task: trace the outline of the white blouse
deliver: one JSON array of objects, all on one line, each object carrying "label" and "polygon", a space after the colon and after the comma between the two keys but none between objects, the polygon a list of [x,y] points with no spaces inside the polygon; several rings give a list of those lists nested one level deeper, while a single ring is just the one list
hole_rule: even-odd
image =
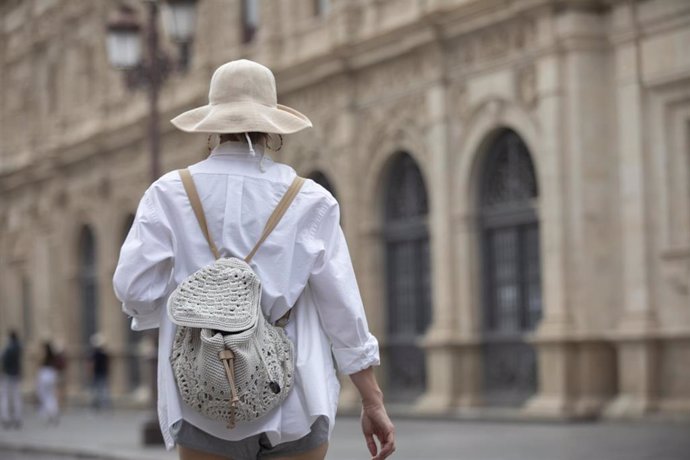
[{"label": "white blouse", "polygon": [[[158,369],[158,414],[167,449],[174,447],[170,426],[182,418],[214,436],[236,441],[265,431],[272,445],[299,439],[307,434],[312,423],[320,416],[326,416],[333,429],[339,392],[332,356],[341,372],[351,374],[379,363],[378,342],[369,330],[345,238],[339,223],[339,205],[331,194],[312,180],[307,180],[278,225],[260,248],[250,264],[262,281],[261,307],[272,323],[293,308],[286,332],[295,345],[295,385],[282,405],[261,418],[229,430],[225,423],[208,419],[183,404],[178,393],[169,359],[175,328],[167,316],[165,304],[169,295],[179,283],[196,270],[213,262],[214,258],[200,229],[177,172],[170,172],[159,179],[146,191],[139,205],[134,222],[122,247],[113,282],[116,295],[122,302],[123,311],[132,317],[132,330],[159,328]],[[296,175],[291,167],[274,161],[266,154],[263,160],[264,173],[260,169],[261,147],[256,147],[256,156],[249,155],[248,145],[241,143],[224,143],[215,149],[207,159],[190,166],[205,212],[209,230],[222,256],[245,257],[259,238],[268,218]]]}]

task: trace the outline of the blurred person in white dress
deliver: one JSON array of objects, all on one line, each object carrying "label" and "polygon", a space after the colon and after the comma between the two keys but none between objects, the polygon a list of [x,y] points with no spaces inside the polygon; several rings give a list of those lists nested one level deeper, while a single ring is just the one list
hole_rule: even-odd
[{"label": "blurred person in white dress", "polygon": [[48,342],[44,342],[44,353],[41,365],[37,373],[36,380],[36,392],[39,404],[39,414],[44,420],[50,424],[57,424],[59,421],[59,408],[57,391],[58,389],[58,371],[56,365],[56,355],[53,350],[52,345]]}]

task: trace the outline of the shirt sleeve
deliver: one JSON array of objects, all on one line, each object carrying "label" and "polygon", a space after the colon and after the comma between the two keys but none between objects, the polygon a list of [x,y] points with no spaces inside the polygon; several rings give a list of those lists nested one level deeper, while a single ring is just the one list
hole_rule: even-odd
[{"label": "shirt sleeve", "polygon": [[113,286],[117,297],[122,303],[122,310],[132,317],[132,330],[138,330],[159,328],[161,313],[164,308],[164,302],[172,287],[173,252],[172,233],[165,220],[161,218],[162,214],[157,210],[149,189],[145,194],[140,203],[132,226],[121,249],[119,260],[113,278]]},{"label": "shirt sleeve", "polygon": [[375,337],[369,331],[364,309],[345,237],[341,228],[339,206],[335,200],[331,199],[316,231],[315,238],[318,250],[318,255],[310,276],[309,281],[321,322],[331,342],[334,356],[340,371],[346,374],[351,374],[380,363],[378,343]]}]

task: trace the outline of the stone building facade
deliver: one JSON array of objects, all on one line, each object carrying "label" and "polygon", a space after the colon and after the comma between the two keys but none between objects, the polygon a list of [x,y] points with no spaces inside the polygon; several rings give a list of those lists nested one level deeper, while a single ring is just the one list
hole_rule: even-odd
[{"label": "stone building facade", "polygon": [[[190,107],[205,103],[210,74],[222,63],[242,56],[264,63],[276,72],[280,101],[304,112],[316,123],[314,129],[289,137],[275,157],[328,186],[341,203],[343,222],[371,325],[382,346],[381,378],[391,400],[405,401],[414,411],[475,413],[509,406],[521,414],[559,418],[638,416],[653,412],[690,414],[690,137],[690,3],[683,0],[405,0],[259,1],[256,33],[243,33],[242,1],[201,0],[190,70],[170,77],[161,96],[163,170],[179,168],[206,156],[206,138],[176,132],[167,120]],[[83,394],[83,362],[90,333],[103,330],[114,358],[113,390],[125,400],[147,378],[138,347],[111,289],[111,280],[119,249],[141,195],[149,183],[145,92],[128,90],[120,73],[109,66],[105,52],[105,24],[116,3],[81,0],[8,0],[0,6],[0,329],[18,328],[28,344],[27,364],[35,363],[41,339],[63,340],[70,358],[69,383],[72,396]],[[342,399],[353,400],[348,386]]]}]

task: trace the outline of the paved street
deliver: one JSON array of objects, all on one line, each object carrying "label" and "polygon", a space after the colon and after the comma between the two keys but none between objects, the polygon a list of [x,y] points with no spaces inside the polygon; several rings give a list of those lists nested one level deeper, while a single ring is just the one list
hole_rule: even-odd
[{"label": "paved street", "polygon": [[[680,423],[661,422],[554,424],[448,421],[437,421],[413,419],[397,419],[398,450],[394,458],[398,460],[681,460],[690,460],[690,422]],[[139,428],[147,416],[143,412],[121,411],[105,415],[73,410],[66,415],[58,427],[47,427],[34,417],[30,417],[21,431],[0,431],[0,460],[40,460],[99,459],[157,460],[174,459],[175,455],[160,448],[142,448],[139,444]],[[356,418],[339,417],[328,456],[328,460],[359,460],[368,458]]]}]

